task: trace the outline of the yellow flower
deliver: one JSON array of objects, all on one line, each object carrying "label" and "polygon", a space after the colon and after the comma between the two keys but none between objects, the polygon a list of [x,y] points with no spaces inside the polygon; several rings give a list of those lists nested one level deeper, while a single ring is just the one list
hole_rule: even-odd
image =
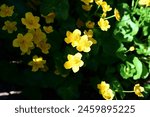
[{"label": "yellow flower", "polygon": [[20,47],[20,49],[22,52],[22,54],[26,54],[24,53],[30,54],[31,51],[30,50],[34,48],[34,45],[32,41],[33,37],[34,36],[30,33],[25,33],[27,34],[23,35],[19,33],[17,36],[18,37],[14,40],[13,41],[13,47]]},{"label": "yellow flower", "polygon": [[95,0],[95,3],[99,6],[102,4],[103,0]]},{"label": "yellow flower", "polygon": [[91,43],[93,42],[88,40],[88,36],[86,35],[84,35],[82,36],[81,37],[76,48],[77,50],[81,52],[81,51],[86,52],[88,52],[92,49],[90,48],[93,43]]},{"label": "yellow flower", "polygon": [[85,64],[84,63],[81,59],[82,58],[82,54],[81,53],[77,53],[74,55],[69,54],[68,57],[67,55],[68,61],[64,63],[65,70],[66,69],[71,69],[71,67],[74,73],[75,73],[79,71],[79,67],[81,67]]},{"label": "yellow flower", "polygon": [[87,21],[86,23],[86,27],[89,28],[94,28],[95,24],[95,23],[91,21]]},{"label": "yellow flower", "polygon": [[46,40],[41,40],[37,45],[37,47],[41,49],[42,51],[42,53],[47,54],[49,53],[49,50],[51,46],[49,43],[46,43]]},{"label": "yellow flower", "polygon": [[93,3],[93,0],[80,0],[83,2],[87,5],[90,5],[88,4]]},{"label": "yellow flower", "polygon": [[104,99],[108,100],[112,100],[114,97],[114,92],[110,89],[110,85],[108,84],[104,81],[103,81],[99,84],[97,84],[97,88],[99,89],[99,94],[101,94],[102,95]]},{"label": "yellow flower", "polygon": [[106,18],[107,14],[108,13],[104,12],[103,13],[101,16],[101,18]]},{"label": "yellow flower", "polygon": [[53,27],[51,26],[43,26],[43,28],[46,33],[50,33],[53,32]]},{"label": "yellow flower", "polygon": [[132,45],[129,49],[129,51],[134,51],[135,49],[134,45],[133,47]]},{"label": "yellow flower", "polygon": [[46,64],[46,60],[42,60],[44,59],[42,57],[38,57],[36,54],[34,57],[33,55],[33,61],[31,61],[27,64],[30,66],[32,66],[32,71],[35,72],[39,70],[39,69],[43,69],[44,68],[44,64]]},{"label": "yellow flower", "polygon": [[114,14],[117,21],[120,21],[120,15],[119,11],[115,8],[114,10]]},{"label": "yellow flower", "polygon": [[106,31],[110,28],[110,26],[108,20],[103,19],[105,18],[100,18],[100,21],[99,19],[98,24],[101,29],[101,30]]},{"label": "yellow flower", "polygon": [[108,2],[103,1],[101,4],[103,11],[104,12],[111,11],[113,9],[110,7],[111,6],[106,3]]},{"label": "yellow flower", "polygon": [[67,37],[65,39],[65,41],[68,45],[70,42],[73,47],[74,47],[78,45],[78,41],[80,40],[81,31],[79,29],[75,29],[72,34],[69,30],[68,32],[67,30],[66,35]]},{"label": "yellow flower", "polygon": [[37,16],[32,16],[34,15],[30,12],[28,12],[25,14],[25,18],[21,18],[22,24],[24,24],[25,25],[27,29],[38,29],[40,26],[39,22],[40,18]]},{"label": "yellow flower", "polygon": [[14,6],[12,6],[8,7],[6,4],[2,4],[0,7],[0,17],[3,17],[12,16],[14,12],[13,9],[14,11]]},{"label": "yellow flower", "polygon": [[144,97],[142,93],[140,92],[144,92],[144,87],[140,86],[140,84],[135,84],[134,89],[133,89],[135,93],[138,97]]},{"label": "yellow flower", "polygon": [[82,5],[82,9],[86,11],[90,11],[93,5],[88,4],[90,5],[88,5],[84,4],[86,5]]},{"label": "yellow flower", "polygon": [[47,24],[52,23],[53,23],[56,15],[54,12],[49,13],[47,16],[45,16],[41,15],[45,18],[46,23],[49,23]]},{"label": "yellow flower", "polygon": [[45,40],[46,40],[46,34],[43,32],[42,32],[40,28],[35,30],[30,30],[27,32],[32,33],[33,37],[33,42],[37,45],[40,41]]},{"label": "yellow flower", "polygon": [[139,0],[139,5],[143,5],[150,6],[150,0]]},{"label": "yellow flower", "polygon": [[88,40],[91,41],[92,41],[93,44],[96,44],[97,42],[93,37],[93,31],[91,29],[87,31],[85,29],[84,34],[88,36]]},{"label": "yellow flower", "polygon": [[16,26],[17,22],[13,21],[15,22],[7,21],[9,20],[5,21],[5,23],[3,24],[5,24],[2,28],[2,30],[7,30],[9,34],[10,33],[13,33],[13,31],[17,31],[17,27]]}]

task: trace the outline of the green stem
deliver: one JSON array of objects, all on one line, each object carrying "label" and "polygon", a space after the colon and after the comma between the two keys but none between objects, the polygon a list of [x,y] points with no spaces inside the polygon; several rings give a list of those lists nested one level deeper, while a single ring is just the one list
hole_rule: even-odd
[{"label": "green stem", "polygon": [[113,16],[106,17],[105,19],[109,19],[115,17],[115,15],[111,15]]},{"label": "green stem", "polygon": [[135,91],[123,91],[121,92],[128,93],[133,93]]},{"label": "green stem", "polygon": [[133,7],[135,3],[135,2],[136,1],[132,0],[132,9]]},{"label": "green stem", "polygon": [[138,4],[138,1],[140,0],[137,0],[135,3],[135,7],[134,5],[133,12],[135,10]]}]

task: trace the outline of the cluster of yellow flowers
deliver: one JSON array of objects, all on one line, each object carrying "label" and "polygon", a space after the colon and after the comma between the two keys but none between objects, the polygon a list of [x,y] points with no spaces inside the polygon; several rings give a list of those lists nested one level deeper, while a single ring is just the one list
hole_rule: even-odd
[{"label": "cluster of yellow flowers", "polygon": [[[49,53],[49,50],[51,46],[47,41],[46,33],[50,33],[53,32],[53,27],[51,26],[49,24],[54,22],[55,14],[54,12],[51,12],[46,16],[43,15],[41,16],[45,18],[45,22],[49,25],[44,26],[43,25],[43,29],[40,28],[42,26],[39,24],[40,18],[41,17],[35,16],[30,12],[28,12],[25,14],[25,18],[21,18],[21,20],[22,24],[26,26],[27,32],[28,33],[22,34],[23,33],[18,33],[17,38],[13,40],[13,44],[12,42],[13,47],[19,47],[21,51],[21,55],[28,54],[28,55],[32,52],[30,51],[36,47],[41,49],[42,53],[47,54]],[[32,71],[36,71],[41,68],[42,70],[45,66],[46,60],[42,60],[44,59],[41,57],[37,58],[39,57],[36,55],[34,56],[33,57],[33,61],[29,62],[29,64],[27,65],[33,66]],[[0,7],[0,17],[9,17],[13,15],[14,11],[14,6],[10,6],[10,7],[5,4],[2,4]],[[16,28],[17,22],[13,21],[10,21],[8,20],[4,22],[4,27],[3,25],[2,30],[6,30],[9,32],[7,33],[12,33],[15,31],[17,31],[17,26]],[[45,31],[45,33],[42,31],[43,30]]]},{"label": "cluster of yellow flowers", "polygon": [[[98,26],[102,29],[100,30],[107,31],[110,27],[108,19],[112,17],[113,17],[117,18],[115,19],[119,21],[120,20],[120,16],[119,12],[115,7],[114,11],[114,15],[109,17],[105,17],[107,16],[107,12],[111,11],[113,9],[109,6],[111,5],[108,5],[106,1],[100,0],[95,0],[96,6],[97,4],[97,8],[98,10],[101,6],[103,13],[102,12],[101,16],[98,22],[97,21]],[[94,3],[94,0],[80,0],[85,4],[81,6],[83,7],[82,8],[86,11],[90,11],[93,5],[90,3]],[[95,23],[90,21],[87,21],[86,23],[86,27],[90,28],[94,28]]]},{"label": "cluster of yellow flowers", "polygon": [[[13,15],[14,11],[14,6],[10,6],[10,7],[5,4],[2,4],[0,7],[0,17],[4,18],[7,17],[11,17]],[[2,30],[7,30],[9,34],[10,33],[14,33],[12,32],[17,31],[17,26],[16,28],[17,22],[13,21],[10,21],[8,20],[4,22],[4,27],[3,25]]]},{"label": "cluster of yellow flowers", "polygon": [[[91,49],[92,44],[96,44],[97,43],[95,39],[93,37],[93,31],[91,30],[86,31],[85,29],[84,34],[85,35],[81,35],[81,31],[79,29],[75,29],[73,32],[67,31],[66,34],[67,37],[64,39],[67,44],[71,44],[73,46],[71,47],[76,47],[76,49],[80,52],[89,52]],[[70,54],[67,56],[68,60],[69,61],[65,62],[64,67],[67,69],[71,69],[71,67],[74,73],[75,73],[79,71],[79,67],[82,67],[84,63],[81,59],[82,55],[81,53],[77,53],[74,55],[70,55]]]},{"label": "cluster of yellow flowers", "polygon": [[[27,54],[29,55],[31,52],[31,50],[35,48],[35,46],[41,49],[42,53],[47,54],[49,53],[49,50],[51,46],[48,42],[47,44],[47,39],[46,35],[42,30],[40,27],[41,25],[39,24],[40,18],[41,17],[36,16],[32,16],[34,15],[30,12],[28,12],[25,14],[25,18],[22,18],[21,20],[23,25],[24,24],[28,30],[28,32],[24,35],[20,33],[18,34],[16,39],[13,40],[13,46],[16,47],[20,47],[21,52],[22,50],[22,55]],[[27,65],[33,66],[32,71],[36,71],[40,68],[44,68],[44,64],[47,62],[41,57],[39,57],[39,59],[37,55],[33,56],[33,61],[29,62],[29,64]],[[46,16],[43,16],[48,24],[51,23],[55,22],[54,21],[55,16],[50,15],[51,13]],[[49,33],[53,32],[53,30],[52,26],[43,26],[43,30],[47,33]]]},{"label": "cluster of yellow flowers", "polygon": [[150,0],[139,0],[139,5],[146,5],[147,7],[150,6]]},{"label": "cluster of yellow flowers", "polygon": [[[110,90],[110,85],[104,81],[103,81],[99,84],[97,84],[97,88],[99,89],[99,94],[101,94],[102,95],[104,99],[108,100],[112,100],[113,99],[115,95],[115,90],[114,92],[111,88]],[[139,97],[143,97],[145,96],[141,93],[145,91],[144,89],[145,88],[139,85],[141,84],[135,84],[135,85],[132,91],[123,91],[127,93],[132,93],[133,92]]]},{"label": "cluster of yellow flowers", "polygon": [[32,16],[34,15],[30,12],[28,12],[25,14],[25,18],[22,18],[21,20],[23,25],[24,24],[28,30],[28,32],[24,35],[20,33],[18,34],[16,39],[13,42],[13,46],[16,47],[20,47],[21,52],[22,50],[22,55],[27,54],[25,53],[29,54],[31,53],[31,49],[34,49],[35,48],[34,43],[36,46],[36,47],[40,48],[42,52],[42,53],[47,54],[49,53],[49,50],[51,46],[48,42],[47,44],[47,40],[46,35],[40,28],[40,26],[39,22],[40,18],[36,16]]}]

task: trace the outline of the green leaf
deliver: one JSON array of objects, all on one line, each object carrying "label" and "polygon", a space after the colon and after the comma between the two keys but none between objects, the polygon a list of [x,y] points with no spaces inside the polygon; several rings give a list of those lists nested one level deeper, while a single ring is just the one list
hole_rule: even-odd
[{"label": "green leaf", "polygon": [[133,61],[136,71],[136,73],[133,77],[134,81],[135,80],[141,79],[140,78],[142,74],[142,63],[136,56],[135,58],[134,56]]},{"label": "green leaf", "polygon": [[121,64],[120,67],[120,75],[125,79],[127,79],[133,77],[134,73],[136,72],[135,67],[133,64],[127,61],[126,60],[126,64]]},{"label": "green leaf", "polygon": [[146,79],[148,77],[149,73],[149,71],[147,67],[143,62],[142,65],[142,73],[141,78]]}]

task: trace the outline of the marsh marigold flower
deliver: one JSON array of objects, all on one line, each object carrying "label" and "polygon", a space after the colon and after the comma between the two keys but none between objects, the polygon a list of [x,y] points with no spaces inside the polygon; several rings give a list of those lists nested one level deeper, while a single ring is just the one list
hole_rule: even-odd
[{"label": "marsh marigold flower", "polygon": [[3,17],[12,16],[14,12],[13,9],[14,11],[14,6],[12,6],[8,7],[6,4],[2,4],[0,7],[0,17]]},{"label": "marsh marigold flower", "polygon": [[71,69],[71,67],[74,73],[75,73],[79,71],[79,67],[81,67],[85,64],[84,63],[81,59],[82,58],[82,54],[81,53],[77,53],[74,55],[69,54],[68,57],[67,55],[68,61],[64,63],[65,70],[66,69]]},{"label": "marsh marigold flower", "polygon": [[93,31],[91,29],[87,31],[85,29],[84,34],[88,36],[88,40],[91,41],[92,41],[93,44],[96,44],[97,42],[93,37]]},{"label": "marsh marigold flower", "polygon": [[39,70],[39,69],[43,69],[45,64],[46,64],[46,60],[42,60],[44,59],[42,57],[38,57],[36,54],[34,57],[33,55],[33,60],[28,63],[29,66],[32,66],[32,71],[35,72]]},{"label": "marsh marigold flower", "polygon": [[143,5],[150,6],[150,0],[139,0],[139,5]]},{"label": "marsh marigold flower", "polygon": [[57,15],[53,12],[51,12],[46,16],[42,15],[45,19],[46,23],[49,23],[47,24],[52,23],[53,23],[56,16]]},{"label": "marsh marigold flower", "polygon": [[88,4],[90,5],[88,5],[84,4],[86,5],[82,5],[82,9],[86,11],[90,11],[93,5]]},{"label": "marsh marigold flower", "polygon": [[86,23],[86,27],[89,28],[94,28],[95,24],[95,23],[91,21],[87,21]]},{"label": "marsh marigold flower", "polygon": [[108,20],[103,19],[105,18],[100,18],[100,21],[99,19],[98,24],[101,29],[101,30],[106,31],[110,28],[110,26]]},{"label": "marsh marigold flower", "polygon": [[46,43],[47,40],[41,40],[37,45],[37,47],[41,49],[42,53],[47,54],[49,53],[49,50],[51,46],[49,43]]},{"label": "marsh marigold flower", "polygon": [[34,36],[30,33],[25,33],[27,34],[23,35],[20,33],[16,36],[18,37],[14,40],[13,41],[13,47],[20,47],[20,49],[22,52],[22,54],[26,54],[24,53],[30,54],[32,48],[33,50],[34,46],[34,45],[32,41],[33,37]]},{"label": "marsh marigold flower", "polygon": [[103,1],[101,4],[103,11],[103,12],[107,12],[112,10],[112,8],[110,7],[111,6],[106,3],[108,2]]},{"label": "marsh marigold flower", "polygon": [[81,52],[81,51],[86,52],[88,52],[92,49],[90,48],[93,43],[92,42],[91,40],[90,42],[87,35],[83,35],[83,37],[82,35],[79,41],[77,46],[76,47],[77,50]]},{"label": "marsh marigold flower", "polygon": [[67,44],[72,43],[70,44],[74,47],[77,46],[80,39],[81,31],[79,29],[75,29],[73,32],[67,31],[66,34],[67,37],[64,39]]},{"label": "marsh marigold flower", "polygon": [[97,88],[99,89],[99,94],[101,94],[102,95],[104,99],[108,100],[112,100],[114,97],[114,92],[110,89],[110,85],[108,84],[104,81],[103,81],[99,84],[97,84]]},{"label": "marsh marigold flower", "polygon": [[103,0],[95,0],[95,3],[99,6],[102,4]]},{"label": "marsh marigold flower", "polygon": [[135,84],[134,89],[133,89],[135,93],[138,97],[144,97],[142,93],[143,91],[144,93],[144,87],[140,86],[140,84]]},{"label": "marsh marigold flower", "polygon": [[13,33],[13,31],[17,31],[17,27],[16,26],[17,22],[13,21],[13,22],[6,20],[8,21],[5,21],[4,25],[5,24],[2,28],[2,30],[7,30],[9,34],[10,33]]},{"label": "marsh marigold flower", "polygon": [[25,14],[25,18],[21,18],[22,24],[24,24],[25,25],[27,29],[38,29],[40,26],[39,22],[40,18],[37,16],[32,16],[34,15],[30,12],[28,12]]},{"label": "marsh marigold flower", "polygon": [[53,32],[53,27],[51,26],[43,26],[44,31],[49,34],[49,33]]},{"label": "marsh marigold flower", "polygon": [[40,28],[39,29],[31,30],[27,31],[30,33],[32,33],[33,37],[33,42],[37,45],[40,41],[45,40],[46,40],[46,34],[43,32],[42,32]]},{"label": "marsh marigold flower", "polygon": [[120,21],[120,15],[119,11],[115,8],[114,10],[114,14],[117,21]]}]

